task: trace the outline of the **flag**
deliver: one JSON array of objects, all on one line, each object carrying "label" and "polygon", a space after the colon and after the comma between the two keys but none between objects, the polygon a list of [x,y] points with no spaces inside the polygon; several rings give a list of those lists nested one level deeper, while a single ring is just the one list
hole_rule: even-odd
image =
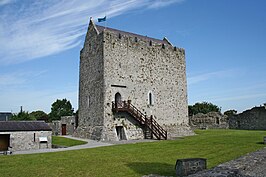
[{"label": "flag", "polygon": [[106,21],[106,16],[102,18],[98,18],[98,22],[101,22]]}]

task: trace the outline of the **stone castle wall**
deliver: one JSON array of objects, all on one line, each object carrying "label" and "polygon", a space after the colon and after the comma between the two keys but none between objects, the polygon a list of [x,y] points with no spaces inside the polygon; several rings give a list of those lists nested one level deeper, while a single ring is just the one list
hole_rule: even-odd
[{"label": "stone castle wall", "polygon": [[140,139],[144,138],[143,131],[128,113],[121,115],[112,113],[112,101],[115,101],[115,94],[119,93],[123,100],[131,100],[131,103],[148,116],[153,115],[158,123],[168,130],[168,136],[174,136],[191,135],[192,133],[188,125],[186,68],[185,59],[185,53],[184,49],[174,47],[168,42],[135,35],[129,33],[106,29],[99,32],[91,20],[84,47],[81,52],[80,65],[79,115],[79,126],[77,130],[77,136],[101,140],[118,140],[116,128],[122,126],[127,139]]},{"label": "stone castle wall", "polygon": [[223,129],[227,129],[228,127],[228,123],[227,116],[217,112],[210,112],[206,114],[200,113],[197,114],[192,116],[189,116],[190,124],[191,128],[194,129],[209,129],[207,128],[214,129],[220,128]]},{"label": "stone castle wall", "polygon": [[85,138],[97,139],[101,139],[104,124],[103,95],[103,66],[103,34],[98,35],[98,31],[93,28],[89,28],[83,48],[80,54],[80,73],[79,80],[80,78],[79,87],[79,126],[77,130],[77,136]]},{"label": "stone castle wall", "polygon": [[[179,129],[188,125],[187,106],[187,92],[185,54],[184,49],[176,48],[170,45],[154,42],[156,41],[149,41],[133,36],[121,34],[106,30],[108,31],[104,31],[104,74],[105,96],[104,105],[106,125],[108,134],[114,134],[116,125],[113,121],[113,115],[110,103],[115,100],[115,94],[120,93],[123,100],[131,100],[133,105],[149,116],[154,114],[156,117],[156,121],[170,132],[170,133],[182,135],[182,129],[177,132],[179,127]],[[149,104],[149,93],[152,93],[152,105]],[[126,125],[130,125],[129,117],[125,121]],[[134,128],[136,126],[127,126],[130,128]],[[187,133],[187,130],[184,130],[183,134]],[[123,86],[119,87],[113,85]]]},{"label": "stone castle wall", "polygon": [[255,130],[266,130],[266,111],[265,107],[256,107],[249,110],[245,111],[239,114],[229,117],[229,128],[232,129],[236,129]]}]

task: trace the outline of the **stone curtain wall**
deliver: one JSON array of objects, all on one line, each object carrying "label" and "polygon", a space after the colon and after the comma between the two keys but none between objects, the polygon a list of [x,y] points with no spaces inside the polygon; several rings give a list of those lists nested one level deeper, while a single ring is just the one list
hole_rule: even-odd
[{"label": "stone curtain wall", "polygon": [[[10,134],[10,146],[13,148],[10,150],[15,151],[29,150],[36,149],[42,149],[51,148],[52,144],[52,132],[50,131],[24,131],[22,132],[0,132],[0,134]],[[48,142],[46,143],[40,143],[39,141],[39,137],[47,137]],[[34,135],[35,133],[35,137]]]},{"label": "stone curtain wall", "polygon": [[266,130],[266,111],[265,107],[255,107],[250,110],[248,110],[234,116],[229,117],[229,128],[232,129],[236,129],[255,130]]},{"label": "stone curtain wall", "polygon": [[206,114],[200,113],[199,113],[195,115],[189,117],[190,121],[190,124],[191,128],[196,129],[206,129],[211,128],[209,129],[220,128],[224,129],[228,128],[228,125],[227,116],[217,112],[211,112]]}]

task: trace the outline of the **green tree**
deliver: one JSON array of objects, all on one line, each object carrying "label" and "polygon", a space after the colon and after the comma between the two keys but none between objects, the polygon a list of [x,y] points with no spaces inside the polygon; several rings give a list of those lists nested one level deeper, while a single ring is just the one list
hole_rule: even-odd
[{"label": "green tree", "polygon": [[27,121],[32,120],[36,120],[34,117],[27,112],[26,111],[22,111],[17,114],[13,114],[11,118],[11,120],[21,121],[26,120],[26,121],[29,120]]},{"label": "green tree", "polygon": [[237,111],[235,110],[228,110],[224,112],[224,115],[230,116],[238,114],[237,113]]},{"label": "green tree", "polygon": [[48,116],[44,111],[38,110],[39,111],[34,111],[30,113],[30,116],[34,117],[36,120],[42,120],[46,122],[48,121]]},{"label": "green tree", "polygon": [[49,115],[49,121],[56,120],[60,120],[62,116],[72,116],[74,111],[74,109],[72,107],[71,102],[66,99],[61,99],[63,100],[58,99],[52,104],[51,109],[51,111]]},{"label": "green tree", "polygon": [[189,115],[192,116],[190,115],[194,115],[200,113],[201,113],[205,114],[211,112],[221,112],[221,110],[218,106],[213,104],[209,102],[200,102],[202,103],[197,103],[191,106],[190,104],[188,107]]}]

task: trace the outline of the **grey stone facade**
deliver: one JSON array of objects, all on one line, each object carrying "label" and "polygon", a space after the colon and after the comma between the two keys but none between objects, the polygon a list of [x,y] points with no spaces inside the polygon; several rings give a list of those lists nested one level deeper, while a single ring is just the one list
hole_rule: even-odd
[{"label": "grey stone facade", "polygon": [[190,124],[191,128],[194,129],[209,129],[207,128],[214,129],[220,128],[222,129],[226,129],[229,127],[228,122],[228,118],[227,116],[217,112],[210,112],[206,114],[200,113],[197,114],[192,116],[189,116]]},{"label": "grey stone facade", "polygon": [[187,92],[185,53],[184,49],[174,47],[167,39],[161,40],[151,38],[100,26],[96,26],[91,19],[89,26],[84,46],[80,54],[80,70],[79,93],[79,126],[76,133],[77,136],[106,141],[112,141],[119,140],[119,134],[124,134],[124,139],[144,139],[143,131],[129,114],[116,114],[112,112],[112,102],[115,101],[115,97],[120,100],[131,100],[131,103],[148,116],[153,115],[158,123],[168,131],[168,137],[182,136],[194,134],[188,125]]},{"label": "grey stone facade", "polygon": [[65,135],[73,135],[73,134],[75,130],[77,125],[76,118],[75,116],[64,116],[60,118],[62,119],[61,120],[53,121],[51,122],[53,123],[48,123],[48,124],[52,129],[53,136],[54,135],[62,135],[62,127],[65,126]]},{"label": "grey stone facade", "polygon": [[260,106],[262,107],[255,107],[249,110],[247,110],[239,114],[232,116],[229,117],[229,128],[232,129],[237,129],[256,130],[266,130],[266,110],[264,106]]},{"label": "grey stone facade", "polygon": [[[9,146],[13,148],[10,150],[15,151],[31,150],[38,149],[42,149],[51,148],[52,144],[52,132],[50,131],[13,131],[9,132],[0,132],[0,135],[10,135]],[[40,142],[40,137],[46,137],[48,141]]]}]

